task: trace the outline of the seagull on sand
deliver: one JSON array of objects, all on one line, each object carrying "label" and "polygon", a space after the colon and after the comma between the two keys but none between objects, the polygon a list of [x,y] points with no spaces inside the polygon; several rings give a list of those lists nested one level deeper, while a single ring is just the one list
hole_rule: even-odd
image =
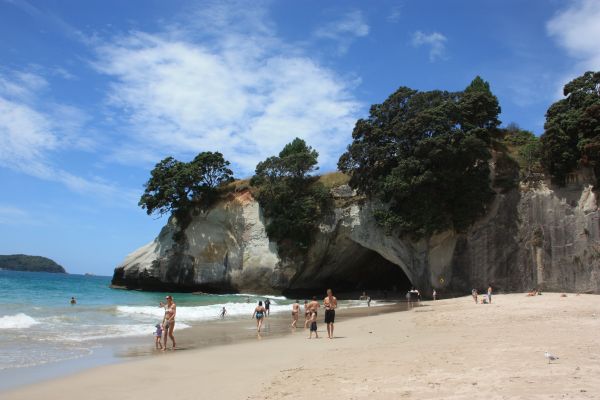
[{"label": "seagull on sand", "polygon": [[547,351],[544,354],[544,356],[547,360],[548,358],[548,363],[551,363],[551,361],[554,361],[559,359],[559,357],[552,354]]}]

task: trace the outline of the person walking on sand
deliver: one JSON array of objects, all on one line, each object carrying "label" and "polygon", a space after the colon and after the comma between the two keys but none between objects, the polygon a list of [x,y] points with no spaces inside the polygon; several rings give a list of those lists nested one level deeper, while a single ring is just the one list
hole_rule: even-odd
[{"label": "person walking on sand", "polygon": [[304,302],[304,312],[305,318],[304,329],[307,329],[309,324],[311,315],[308,301],[306,299]]},{"label": "person walking on sand", "polygon": [[224,319],[227,312],[226,308],[223,306],[221,311],[220,314],[220,318],[223,319]]},{"label": "person walking on sand", "polygon": [[478,293],[477,289],[473,288],[472,291],[472,296],[475,302],[475,304],[478,304]]},{"label": "person walking on sand", "polygon": [[155,327],[156,329],[154,333],[155,341],[155,346],[157,350],[159,349],[163,349],[162,340],[163,328],[161,324],[156,324]]},{"label": "person walking on sand", "polygon": [[310,318],[310,330],[308,339],[312,339],[312,335],[314,331],[315,334],[315,338],[318,339],[317,326],[317,313],[316,309],[311,309],[310,312],[311,317]]},{"label": "person walking on sand", "polygon": [[493,290],[491,285],[489,285],[487,291],[487,299],[489,304],[493,303],[492,302],[492,294]]},{"label": "person walking on sand", "polygon": [[335,310],[337,307],[337,300],[335,296],[333,296],[331,289],[327,289],[327,295],[324,299],[325,314],[325,318],[324,322],[328,325],[327,326],[328,339],[333,339],[334,328],[335,314]]},{"label": "person walking on sand", "polygon": [[172,344],[172,349],[175,350],[176,346],[175,338],[173,332],[174,332],[176,312],[176,305],[171,295],[166,296],[165,312],[163,322],[164,331],[163,352],[167,349],[168,338],[171,338]]},{"label": "person walking on sand", "polygon": [[264,304],[266,312],[266,317],[269,317],[270,315],[270,305],[271,303],[269,299],[267,297]]},{"label": "person walking on sand", "polygon": [[298,300],[296,300],[294,304],[292,306],[292,321],[291,326],[292,328],[296,328],[299,316],[300,305]]},{"label": "person walking on sand", "polygon": [[257,332],[260,333],[265,316],[266,312],[266,310],[264,306],[262,301],[259,301],[258,304],[253,313],[252,318],[256,318],[257,324]]}]

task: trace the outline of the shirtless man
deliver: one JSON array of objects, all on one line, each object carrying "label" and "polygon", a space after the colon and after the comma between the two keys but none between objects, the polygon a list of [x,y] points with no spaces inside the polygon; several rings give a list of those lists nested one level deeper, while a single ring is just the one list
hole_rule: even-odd
[{"label": "shirtless man", "polygon": [[309,303],[306,299],[304,302],[304,310],[305,318],[304,329],[307,329],[308,325],[310,321],[310,310],[308,306]]},{"label": "shirtless man", "polygon": [[167,342],[169,337],[171,338],[173,351],[176,347],[175,338],[173,334],[175,324],[176,310],[176,306],[171,295],[166,296],[165,313],[163,321],[164,333],[164,342],[163,351],[165,351],[167,347]]},{"label": "shirtless man", "polygon": [[296,328],[296,325],[298,321],[299,315],[300,305],[298,300],[296,300],[294,304],[292,306],[292,321],[291,326],[292,328]]},{"label": "shirtless man", "polygon": [[317,312],[320,307],[320,305],[316,298],[316,296],[312,296],[312,301],[308,304],[308,308],[310,312],[309,318],[312,319],[312,314],[317,314]]},{"label": "shirtless man", "polygon": [[324,321],[327,325],[327,331],[329,339],[333,339],[334,326],[335,314],[335,310],[337,307],[337,300],[335,296],[333,296],[331,289],[327,289],[327,295],[324,299],[325,315],[325,321]]},{"label": "shirtless man", "polygon": [[491,304],[492,302],[492,292],[493,290],[491,285],[489,285],[487,291],[488,303]]}]

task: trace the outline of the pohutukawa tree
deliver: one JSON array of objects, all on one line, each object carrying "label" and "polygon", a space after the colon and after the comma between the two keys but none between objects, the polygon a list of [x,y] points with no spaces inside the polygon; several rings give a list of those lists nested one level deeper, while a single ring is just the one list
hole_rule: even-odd
[{"label": "pohutukawa tree", "polygon": [[257,189],[256,196],[268,220],[267,233],[271,239],[281,244],[288,243],[281,250],[304,250],[311,242],[321,220],[330,207],[330,193],[311,174],[318,169],[317,164],[318,153],[298,137],[284,147],[278,156],[272,156],[259,163],[251,182]]},{"label": "pohutukawa tree", "polygon": [[222,154],[218,152],[201,152],[192,161],[187,163],[178,161],[172,157],[168,157],[159,162],[151,172],[151,177],[145,185],[145,190],[139,202],[140,206],[145,209],[148,215],[153,214],[163,215],[168,213],[181,214],[186,212],[191,205],[207,206],[215,199],[218,187],[233,180],[233,173],[229,168],[230,163],[224,159]]},{"label": "pohutukawa tree", "polygon": [[563,91],[565,98],[553,103],[546,112],[545,132],[541,137],[542,162],[544,167],[550,174],[555,182],[560,184],[564,183],[565,175],[577,168],[580,163],[593,167],[598,178],[600,171],[600,72],[593,72],[589,71],[565,85]]},{"label": "pohutukawa tree", "polygon": [[489,148],[490,139],[498,130],[500,109],[497,98],[490,91],[489,84],[477,76],[463,92],[434,91],[422,92],[402,86],[381,104],[371,106],[369,118],[358,120],[352,133],[353,141],[340,159],[338,165],[339,169],[351,176],[350,185],[361,193],[381,201],[382,206],[376,213],[377,220],[389,232],[419,238],[447,229],[464,230],[486,211],[486,207],[494,195],[490,187]]}]

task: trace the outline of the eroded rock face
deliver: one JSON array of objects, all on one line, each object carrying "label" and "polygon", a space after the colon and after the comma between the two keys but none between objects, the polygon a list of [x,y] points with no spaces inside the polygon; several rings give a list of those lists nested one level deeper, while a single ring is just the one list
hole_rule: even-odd
[{"label": "eroded rock face", "polygon": [[178,243],[172,240],[178,226],[172,219],[154,241],[130,254],[115,271],[113,284],[132,288],[178,290],[281,292],[320,290],[327,286],[346,291],[356,291],[366,289],[404,290],[413,285],[428,295],[434,287],[443,293],[454,294],[470,292],[473,287],[483,289],[490,283],[499,290],[520,291],[540,287],[546,290],[565,291],[600,292],[600,237],[596,197],[590,186],[553,190],[543,185],[535,189],[520,187],[497,195],[487,216],[479,221],[465,233],[445,232],[417,242],[386,235],[373,218],[373,205],[365,201],[349,201],[356,195],[347,187],[335,188],[334,197],[344,199],[345,203],[321,224],[320,231],[304,259],[281,260],[275,243],[269,241],[259,206],[248,191],[237,193],[216,205],[207,213],[195,216]]}]

